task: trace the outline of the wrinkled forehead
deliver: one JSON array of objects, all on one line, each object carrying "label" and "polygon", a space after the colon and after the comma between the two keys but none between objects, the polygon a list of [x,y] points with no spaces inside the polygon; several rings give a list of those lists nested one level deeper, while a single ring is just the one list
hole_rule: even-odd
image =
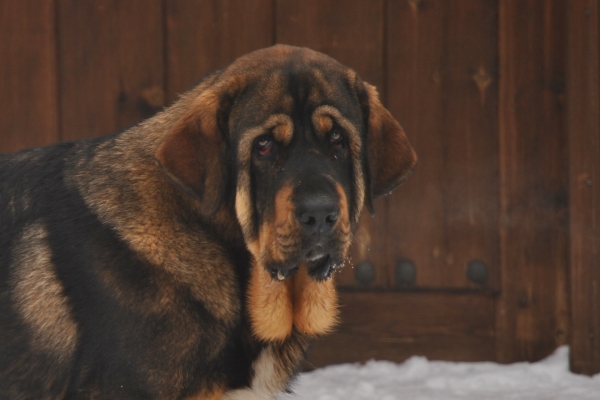
[{"label": "wrinkled forehead", "polygon": [[295,56],[268,62],[252,70],[252,76],[246,83],[245,88],[236,99],[230,122],[234,132],[263,124],[271,115],[288,115],[292,120],[302,123],[310,121],[315,110],[322,106],[329,106],[338,111],[341,116],[358,128],[361,124],[361,114],[359,102],[355,87],[356,76],[355,72],[331,59],[323,58],[304,57],[300,54]]}]

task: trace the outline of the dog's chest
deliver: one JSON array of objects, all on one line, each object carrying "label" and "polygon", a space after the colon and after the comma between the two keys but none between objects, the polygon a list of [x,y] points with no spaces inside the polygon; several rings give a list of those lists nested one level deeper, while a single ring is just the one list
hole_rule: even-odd
[{"label": "dog's chest", "polygon": [[233,390],[225,393],[223,400],[264,400],[273,399],[276,394],[284,391],[290,378],[287,368],[282,364],[282,360],[277,355],[277,351],[270,345],[262,350],[257,359],[253,362],[252,367],[253,373],[250,388]]}]

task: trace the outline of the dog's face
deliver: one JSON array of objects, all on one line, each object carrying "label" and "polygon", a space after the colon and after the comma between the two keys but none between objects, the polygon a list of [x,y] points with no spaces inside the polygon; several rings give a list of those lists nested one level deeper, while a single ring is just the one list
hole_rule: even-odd
[{"label": "dog's face", "polygon": [[[236,211],[250,250],[273,277],[280,280],[295,274],[301,262],[305,262],[310,276],[318,280],[328,278],[337,266],[342,265],[350,243],[352,229],[356,223],[364,202],[364,175],[361,155],[363,139],[360,134],[363,130],[360,105],[348,79],[353,77],[328,59],[329,65],[320,60],[308,61],[298,55],[281,64],[267,70],[251,91],[240,95],[230,115],[230,131],[237,153],[239,169],[237,176]],[[255,111],[248,115],[247,109]]]},{"label": "dog's face", "polygon": [[202,213],[208,218],[227,203],[234,209],[248,248],[258,262],[274,280],[282,280],[295,274],[301,265],[305,265],[309,276],[318,281],[327,279],[344,261],[364,204],[371,207],[373,197],[389,192],[406,178],[416,162],[416,157],[401,128],[381,104],[373,87],[363,83],[353,71],[327,56],[310,50],[285,46],[274,46],[242,57],[222,71],[206,79],[193,101],[192,110],[177,123],[157,152],[157,159],[168,176],[181,187],[200,201]]}]

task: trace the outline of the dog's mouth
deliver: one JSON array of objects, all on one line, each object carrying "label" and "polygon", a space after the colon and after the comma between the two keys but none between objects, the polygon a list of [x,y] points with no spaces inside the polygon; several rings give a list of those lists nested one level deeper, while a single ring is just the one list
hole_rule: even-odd
[{"label": "dog's mouth", "polygon": [[343,265],[343,262],[335,260],[330,254],[319,254],[315,253],[311,254],[307,252],[307,257],[292,267],[273,266],[273,267],[267,269],[274,280],[282,281],[295,275],[301,267],[305,267],[309,276],[317,281],[324,281],[330,278],[336,270],[340,269]]},{"label": "dog's mouth", "polygon": [[330,278],[335,270],[334,263],[332,263],[332,258],[328,253],[326,255],[316,258],[311,261],[307,261],[307,267],[309,276],[313,278],[318,281],[322,281]]}]

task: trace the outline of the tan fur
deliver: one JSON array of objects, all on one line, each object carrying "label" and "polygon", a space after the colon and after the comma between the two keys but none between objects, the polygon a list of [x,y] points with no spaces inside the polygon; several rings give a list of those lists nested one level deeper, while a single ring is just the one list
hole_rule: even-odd
[{"label": "tan fur", "polygon": [[[318,282],[308,276],[306,265],[302,265],[294,279],[293,301],[294,307],[294,326],[302,333],[313,336],[330,333],[339,321],[338,299],[333,277],[323,282]],[[343,237],[341,241],[347,244],[344,253],[348,251],[351,240],[351,233],[349,219],[347,198],[341,185],[336,184],[336,190],[340,198],[340,214],[338,218],[338,230]]]},{"label": "tan fur", "polygon": [[[226,249],[221,249],[207,236],[199,232],[182,234],[187,229],[178,224],[178,212],[173,203],[178,191],[155,166],[154,150],[163,138],[156,133],[164,121],[159,117],[154,120],[152,129],[142,124],[119,137],[119,146],[108,151],[99,150],[94,159],[90,161],[99,170],[110,170],[112,174],[79,175],[75,170],[66,172],[67,182],[80,192],[86,203],[99,217],[102,221],[113,227],[137,254],[169,274],[173,280],[189,288],[195,297],[199,299],[212,314],[226,323],[234,324],[241,308],[239,290],[233,278],[234,273],[226,255]],[[202,278],[209,274],[214,285],[205,285]],[[113,185],[115,180],[131,183],[127,187]],[[165,115],[165,124],[177,122]],[[135,130],[150,131],[145,136]],[[124,203],[123,198],[137,201]]]},{"label": "tan fur", "polygon": [[[320,283],[309,277],[306,266],[302,264],[297,275],[283,283],[273,279],[264,268],[264,260],[275,261],[285,261],[286,255],[280,249],[292,246],[300,228],[295,217],[292,199],[293,190],[289,182],[276,194],[273,221],[266,221],[261,227],[258,241],[254,242],[248,247],[258,261],[252,270],[249,294],[249,308],[254,333],[260,338],[267,341],[282,340],[290,336],[292,324],[303,333],[313,336],[330,332],[338,322],[337,296],[332,278]],[[347,243],[346,252],[350,244],[351,234],[347,198],[342,186],[336,183],[336,187],[340,200],[340,212],[337,229],[342,238],[342,242]]]},{"label": "tan fur", "polygon": [[47,234],[43,224],[38,222],[25,228],[21,237],[13,252],[14,261],[11,267],[13,271],[14,287],[12,295],[23,320],[31,328],[32,344],[38,351],[50,353],[63,361],[68,361],[72,356],[78,340],[78,327],[73,317],[71,307],[63,292],[64,288],[58,279],[52,263],[52,253],[46,241]]},{"label": "tan fur", "polygon": [[295,209],[293,202],[292,203],[293,189],[289,183],[278,191],[275,200],[273,222],[267,221],[260,227],[260,232],[259,239],[261,248],[259,253],[254,255],[263,262],[267,261],[276,262],[284,262],[287,258],[286,249],[295,249],[298,244],[298,240],[301,232],[294,213]]},{"label": "tan fur", "polygon": [[263,262],[267,261],[271,262],[284,261],[286,258],[279,245],[281,238],[288,238],[290,231],[297,227],[293,212],[294,208],[291,199],[293,191],[291,186],[287,185],[278,191],[275,201],[274,213],[272,222],[265,222],[261,227],[258,241],[253,242],[248,247],[257,261],[252,269],[248,295],[249,299],[249,311],[251,318],[253,331],[258,338],[268,341],[282,341],[291,335],[293,318],[293,309],[291,288],[292,284],[291,280],[280,282],[273,279],[266,270]]},{"label": "tan fur", "polygon": [[313,124],[314,122],[316,132],[320,135],[323,136],[330,132],[333,127],[333,122],[332,118],[328,115],[323,113],[313,113]]},{"label": "tan fur", "polygon": [[316,281],[308,276],[306,265],[301,265],[297,274],[293,277],[294,285],[293,293],[294,299],[294,325],[301,333],[313,336],[330,333],[338,322],[338,299],[333,278],[320,282]]},{"label": "tan fur", "polygon": [[187,398],[186,400],[219,400],[223,399],[223,394],[224,396],[225,390],[222,388],[217,388],[219,389],[211,390],[208,394],[206,391],[202,391],[202,393]]},{"label": "tan fur", "polygon": [[262,264],[257,263],[252,267],[248,293],[248,308],[254,334],[259,338],[268,342],[280,342],[289,337],[292,331],[293,315],[291,288],[291,280],[280,282],[272,279]]}]

